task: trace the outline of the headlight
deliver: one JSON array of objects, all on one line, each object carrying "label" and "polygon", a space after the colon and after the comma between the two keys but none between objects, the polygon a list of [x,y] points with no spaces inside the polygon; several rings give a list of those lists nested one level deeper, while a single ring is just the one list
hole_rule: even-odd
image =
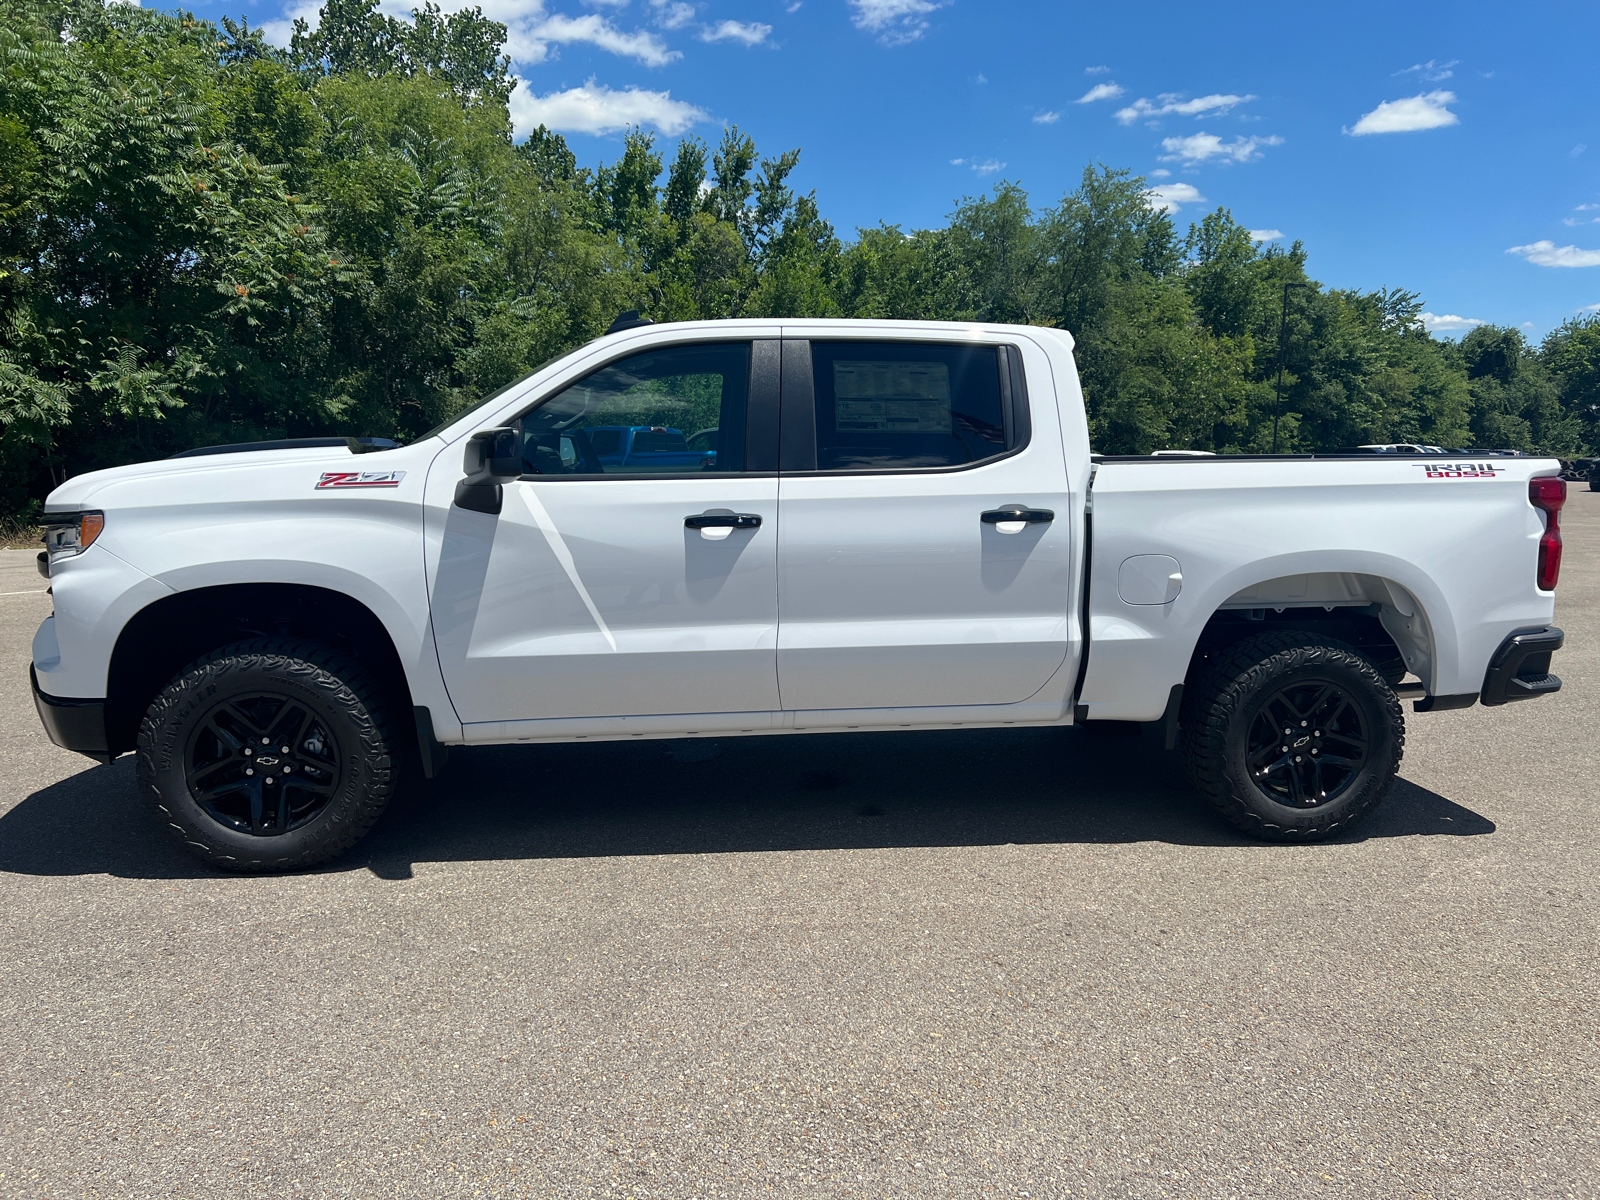
[{"label": "headlight", "polygon": [[67,513],[44,513],[41,520],[44,530],[44,541],[51,561],[75,555],[88,548],[103,531],[105,520],[103,512],[95,510]]}]

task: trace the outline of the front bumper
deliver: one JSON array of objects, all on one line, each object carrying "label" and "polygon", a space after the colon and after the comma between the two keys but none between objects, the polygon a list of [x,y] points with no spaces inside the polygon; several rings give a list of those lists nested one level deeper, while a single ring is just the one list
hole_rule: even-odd
[{"label": "front bumper", "polygon": [[1550,673],[1551,655],[1564,645],[1564,631],[1554,627],[1541,627],[1517,631],[1507,637],[1490,660],[1479,702],[1490,707],[1560,691],[1562,684],[1560,678]]},{"label": "front bumper", "polygon": [[30,664],[30,682],[36,707],[48,737],[56,745],[85,755],[101,763],[110,763],[114,756],[109,752],[105,718],[105,701],[101,699],[78,699],[52,697],[40,689],[34,667]]}]

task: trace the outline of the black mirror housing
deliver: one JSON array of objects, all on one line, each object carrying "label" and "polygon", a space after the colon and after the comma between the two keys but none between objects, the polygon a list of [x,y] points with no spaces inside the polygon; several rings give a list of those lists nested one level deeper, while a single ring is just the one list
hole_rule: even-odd
[{"label": "black mirror housing", "polygon": [[516,429],[512,427],[500,427],[473,433],[466,446],[463,467],[466,477],[456,486],[455,503],[465,509],[497,515],[502,507],[502,484],[519,478],[523,470]]},{"label": "black mirror housing", "polygon": [[523,472],[516,429],[512,427],[500,427],[474,433],[467,443],[463,466],[469,483],[503,482],[519,478]]}]

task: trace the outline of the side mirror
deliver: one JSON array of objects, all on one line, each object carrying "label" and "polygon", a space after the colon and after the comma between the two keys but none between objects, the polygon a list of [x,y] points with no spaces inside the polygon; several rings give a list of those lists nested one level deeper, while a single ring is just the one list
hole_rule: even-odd
[{"label": "side mirror", "polygon": [[469,510],[498,516],[503,504],[502,483],[518,479],[523,473],[517,429],[509,427],[500,427],[473,434],[466,445],[463,468],[467,475],[456,487],[455,504]]}]

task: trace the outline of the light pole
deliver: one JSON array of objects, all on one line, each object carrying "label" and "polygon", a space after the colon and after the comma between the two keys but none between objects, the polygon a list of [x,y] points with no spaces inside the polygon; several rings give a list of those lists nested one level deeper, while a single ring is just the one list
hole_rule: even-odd
[{"label": "light pole", "polygon": [[1286,335],[1287,302],[1290,288],[1307,288],[1309,284],[1301,282],[1285,282],[1283,293],[1283,302],[1278,349],[1278,367],[1276,385],[1276,399],[1274,417],[1272,453],[1277,454],[1279,443],[1279,422],[1281,414],[1281,394]]}]

